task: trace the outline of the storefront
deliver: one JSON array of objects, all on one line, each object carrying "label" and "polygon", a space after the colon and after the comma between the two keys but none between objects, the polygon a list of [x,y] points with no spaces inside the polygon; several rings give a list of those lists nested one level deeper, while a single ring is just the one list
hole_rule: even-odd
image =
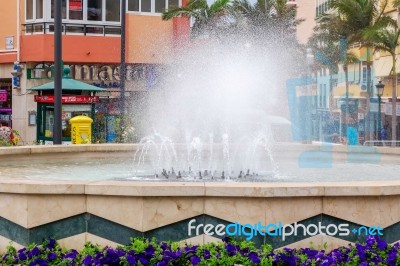
[{"label": "storefront", "polygon": [[11,79],[0,79],[0,123],[3,127],[4,126],[12,127],[12,88]]},{"label": "storefront", "polygon": [[[69,120],[73,117],[80,115],[84,115],[93,118],[95,111],[95,104],[99,102],[99,97],[96,96],[75,95],[77,96],[62,96],[62,141],[68,144],[71,140],[71,127]],[[34,98],[37,103],[37,141],[43,143],[51,143],[53,140],[54,114],[54,95],[38,95]]]},{"label": "storefront", "polygon": [[[69,67],[64,70],[64,76],[62,80],[62,139],[63,143],[67,143],[71,142],[71,126],[69,121],[73,116],[84,115],[95,119],[95,114],[96,104],[100,101],[98,96],[94,96],[96,92],[104,91],[105,89],[90,85],[70,78],[69,75]],[[37,104],[37,109],[36,118],[32,117],[29,118],[29,123],[36,123],[37,129],[36,141],[40,143],[52,143],[53,139],[54,121],[54,82],[51,82],[29,89],[33,91],[38,91],[38,95],[35,95],[34,100]],[[94,125],[92,125],[93,137],[96,131],[93,131]]]}]

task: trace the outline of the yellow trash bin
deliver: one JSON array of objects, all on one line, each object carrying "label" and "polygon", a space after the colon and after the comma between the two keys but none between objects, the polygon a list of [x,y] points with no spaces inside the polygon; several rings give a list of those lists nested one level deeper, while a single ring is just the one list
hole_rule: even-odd
[{"label": "yellow trash bin", "polygon": [[92,138],[91,125],[93,121],[90,117],[84,116],[76,116],[72,118],[71,118],[69,122],[71,123],[71,138],[72,144],[90,144]]}]

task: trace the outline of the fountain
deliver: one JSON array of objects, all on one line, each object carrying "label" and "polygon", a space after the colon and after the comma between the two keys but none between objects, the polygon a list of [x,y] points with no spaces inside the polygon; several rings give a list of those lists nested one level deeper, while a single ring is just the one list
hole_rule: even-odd
[{"label": "fountain", "polygon": [[[0,149],[0,247],[4,247],[12,240],[17,246],[41,241],[42,237],[52,236],[68,247],[80,249],[86,240],[106,245],[126,244],[131,237],[155,237],[161,240],[186,240],[193,243],[217,241],[221,236],[206,229],[219,224],[225,225],[236,222],[243,224],[271,223],[317,225],[324,226],[346,224],[350,230],[362,227],[381,226],[387,242],[400,240],[399,230],[400,212],[396,210],[400,199],[399,164],[398,149],[321,144],[305,144],[290,142],[279,142],[275,139],[290,131],[291,123],[277,115],[277,110],[283,114],[279,86],[282,76],[276,62],[267,60],[272,53],[262,50],[238,49],[243,43],[240,39],[231,46],[202,45],[191,51],[180,54],[161,76],[163,86],[150,92],[151,103],[143,113],[147,125],[139,129],[145,136],[136,144],[103,144],[60,146],[25,146]],[[253,238],[256,244],[269,243],[276,247],[292,245],[308,246],[311,241],[316,246],[327,243],[330,248],[360,239],[365,236],[351,233],[340,235],[311,230],[310,234],[290,234],[286,238],[258,235]],[[192,234],[189,224],[201,229]]]}]

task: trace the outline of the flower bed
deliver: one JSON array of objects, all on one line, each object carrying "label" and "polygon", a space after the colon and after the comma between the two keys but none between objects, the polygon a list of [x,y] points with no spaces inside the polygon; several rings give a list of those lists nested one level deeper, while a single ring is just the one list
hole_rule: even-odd
[{"label": "flower bed", "polygon": [[154,240],[133,239],[130,245],[120,246],[115,249],[107,247],[101,248],[88,242],[81,252],[74,250],[66,250],[60,247],[54,239],[48,239],[39,245],[32,244],[25,248],[18,250],[10,246],[0,260],[0,265],[13,265],[17,264],[33,266],[56,265],[161,265],[289,265],[391,265],[400,265],[399,244],[390,245],[376,237],[368,237],[365,244],[357,244],[339,248],[328,252],[308,248],[294,249],[285,248],[273,251],[271,245],[264,245],[260,248],[255,248],[253,242],[225,240],[221,243],[210,243],[199,246],[193,245],[182,246],[176,242],[167,243],[163,242],[159,243]]},{"label": "flower bed", "polygon": [[18,131],[15,130],[10,128],[11,127],[1,126],[0,124],[0,146],[10,146],[17,145],[20,139],[20,135],[19,135]]}]

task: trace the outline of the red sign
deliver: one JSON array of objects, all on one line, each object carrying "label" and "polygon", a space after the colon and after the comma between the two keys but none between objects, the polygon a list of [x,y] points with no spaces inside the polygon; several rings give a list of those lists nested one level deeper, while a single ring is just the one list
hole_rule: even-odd
[{"label": "red sign", "polygon": [[8,95],[7,90],[1,89],[0,92],[0,102],[7,102],[7,97]]},{"label": "red sign", "polygon": [[[99,97],[97,96],[83,96],[79,95],[77,96],[62,96],[62,103],[78,104],[97,103],[99,102]],[[46,103],[54,103],[54,95],[36,95],[34,98],[35,102]]]},{"label": "red sign", "polygon": [[70,11],[82,11],[82,0],[69,0],[69,7]]}]

